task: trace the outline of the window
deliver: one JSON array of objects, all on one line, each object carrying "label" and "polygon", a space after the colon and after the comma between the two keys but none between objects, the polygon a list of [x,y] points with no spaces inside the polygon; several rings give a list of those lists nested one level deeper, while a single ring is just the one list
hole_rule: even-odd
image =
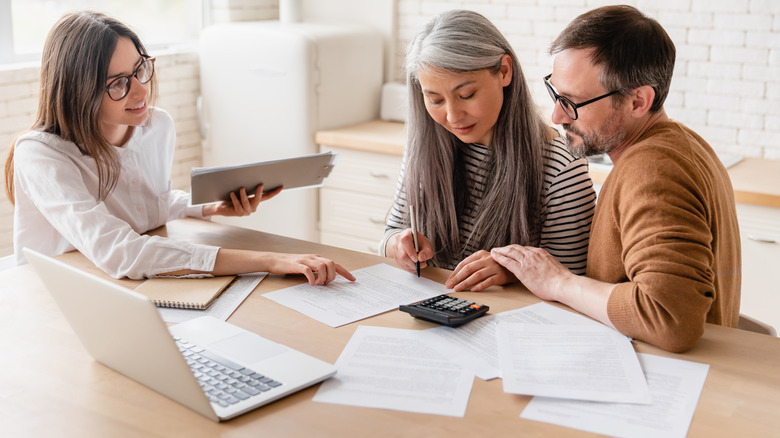
[{"label": "window", "polygon": [[38,59],[48,32],[56,21],[66,12],[88,9],[102,12],[121,20],[137,32],[147,47],[158,48],[177,43],[196,41],[202,27],[204,0],[0,0],[0,62],[10,62]]}]

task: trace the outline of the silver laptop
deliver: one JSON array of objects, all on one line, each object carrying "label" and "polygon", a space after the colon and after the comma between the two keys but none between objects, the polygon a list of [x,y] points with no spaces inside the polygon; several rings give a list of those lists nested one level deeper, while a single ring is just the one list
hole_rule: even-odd
[{"label": "silver laptop", "polygon": [[168,328],[161,318],[155,305],[138,293],[36,252],[24,248],[25,256],[43,281],[87,351],[95,360],[215,421],[229,419],[329,378],[337,372],[333,365],[264,338],[226,322],[205,316]]}]

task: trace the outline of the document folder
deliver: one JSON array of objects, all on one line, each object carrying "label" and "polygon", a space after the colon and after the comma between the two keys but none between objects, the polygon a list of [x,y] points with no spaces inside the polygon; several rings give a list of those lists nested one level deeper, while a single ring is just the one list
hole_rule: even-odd
[{"label": "document folder", "polygon": [[191,205],[230,200],[230,193],[238,190],[242,187],[246,187],[247,193],[251,195],[259,184],[264,184],[264,191],[269,191],[281,186],[286,190],[306,187],[321,186],[329,175],[337,160],[338,155],[328,152],[310,155],[286,159],[252,163],[243,165],[200,168],[193,168],[191,174]]}]

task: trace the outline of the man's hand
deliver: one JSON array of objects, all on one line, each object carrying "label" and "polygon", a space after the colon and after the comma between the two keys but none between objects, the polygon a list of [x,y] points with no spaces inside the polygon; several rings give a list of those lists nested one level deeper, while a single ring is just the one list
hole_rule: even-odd
[{"label": "man's hand", "polygon": [[545,250],[541,248],[516,245],[512,245],[494,249],[491,252],[492,259],[507,269],[533,293],[543,300],[552,301],[560,301],[560,293],[566,280],[576,276]]},{"label": "man's hand", "polygon": [[495,248],[490,252],[493,259],[514,274],[533,294],[546,301],[558,301],[609,326],[615,328],[608,316],[607,306],[611,294],[616,285],[599,281],[582,276],[575,275],[544,249],[533,247],[526,247],[519,245],[511,245],[503,248]]}]

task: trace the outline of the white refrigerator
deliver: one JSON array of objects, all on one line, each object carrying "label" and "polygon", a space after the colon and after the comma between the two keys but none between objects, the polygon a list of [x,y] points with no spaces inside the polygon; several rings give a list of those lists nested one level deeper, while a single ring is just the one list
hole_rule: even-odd
[{"label": "white refrigerator", "polygon": [[[201,106],[199,110],[204,137],[203,166],[231,165],[299,156],[318,152],[313,136],[317,130],[341,127],[378,118],[380,94],[383,80],[383,43],[381,33],[356,25],[337,25],[324,23],[264,21],[221,24],[207,27],[202,34],[200,45]],[[284,191],[271,200],[261,203],[256,214],[241,218],[214,217],[221,222],[311,241],[317,241],[318,200],[316,188]]]}]

